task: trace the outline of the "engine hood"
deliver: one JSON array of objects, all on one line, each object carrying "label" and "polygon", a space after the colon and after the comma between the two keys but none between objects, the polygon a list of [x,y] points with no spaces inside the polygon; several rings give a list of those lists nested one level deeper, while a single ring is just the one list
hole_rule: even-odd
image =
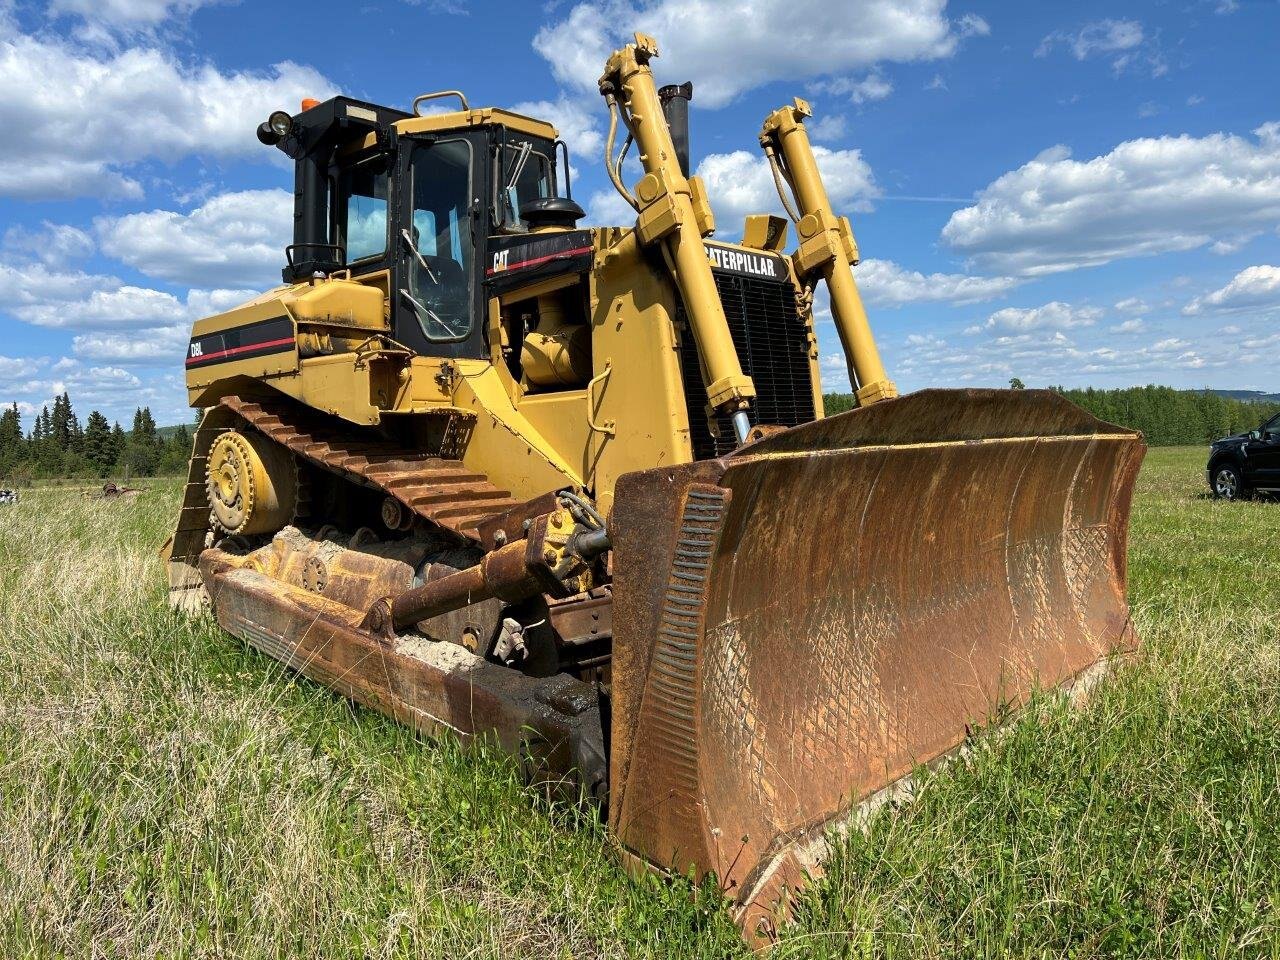
[{"label": "engine hood", "polygon": [[1247,440],[1249,436],[1248,433],[1241,433],[1221,438],[1213,441],[1210,445],[1214,448],[1219,448],[1237,445]]}]

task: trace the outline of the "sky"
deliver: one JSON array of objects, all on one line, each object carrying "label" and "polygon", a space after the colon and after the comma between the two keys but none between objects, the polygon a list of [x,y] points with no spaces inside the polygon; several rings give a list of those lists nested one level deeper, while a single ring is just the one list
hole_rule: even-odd
[{"label": "sky", "polygon": [[[406,110],[417,93],[457,87],[476,105],[510,107],[554,122],[571,148],[574,193],[593,224],[630,222],[601,165],[606,114],[595,84],[607,55],[638,29],[657,36],[662,56],[653,64],[659,83],[693,81],[692,162],[707,183],[721,239],[738,239],[745,214],[781,210],[756,138],[765,115],[799,95],[814,105],[809,126],[833,203],[851,218],[863,260],[855,270],[890,374],[903,392],[934,386],[1119,386],[1144,384],[1280,391],[1280,3],[1275,0],[1038,3],[925,0],[416,0],[287,3],[270,0],[0,0],[0,403],[17,402],[29,430],[32,413],[66,389],[82,418],[93,407],[128,425],[136,406],[149,405],[160,424],[188,421],[181,367],[191,322],[277,284],[291,228],[292,168],[278,151],[259,145],[254,129],[272,111],[340,93]],[[825,302],[818,301],[824,387],[848,389],[845,365]]]}]

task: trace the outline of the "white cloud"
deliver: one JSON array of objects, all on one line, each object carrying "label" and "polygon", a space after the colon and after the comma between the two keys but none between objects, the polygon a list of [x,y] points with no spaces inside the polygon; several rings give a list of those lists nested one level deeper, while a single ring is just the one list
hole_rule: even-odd
[{"label": "white cloud", "polygon": [[45,221],[37,231],[21,226],[12,227],[4,233],[3,246],[5,254],[23,259],[36,258],[51,266],[66,265],[69,261],[86,258],[93,253],[95,246],[92,237],[85,231],[73,226]]},{"label": "white cloud", "polygon": [[47,358],[9,357],[0,355],[0,389],[11,390],[21,387],[37,375],[41,368],[47,364]]},{"label": "white cloud", "polygon": [[73,351],[77,356],[91,361],[130,364],[143,364],[157,362],[173,364],[177,368],[182,362],[189,340],[191,326],[189,321],[135,331],[128,334],[101,332],[92,332],[75,336],[73,340]]},{"label": "white cloud", "polygon": [[1142,332],[1146,331],[1146,324],[1144,320],[1140,318],[1131,318],[1109,328],[1111,332],[1126,334],[1130,334]]},{"label": "white cloud", "polygon": [[51,365],[46,357],[29,361],[31,378],[20,382],[6,382],[3,378],[4,365],[0,362],[0,404],[6,406],[16,401],[24,419],[23,428],[30,429],[32,416],[45,406],[52,407],[53,398],[67,391],[82,423],[89,410],[97,409],[111,419],[123,421],[126,426],[133,411],[140,406],[149,406],[160,424],[190,422],[190,413],[186,406],[181,373],[146,372],[145,378],[117,363],[86,363],[79,359],[64,357]]},{"label": "white cloud", "polygon": [[1117,385],[1150,382],[1179,383],[1190,386],[1204,383],[1197,379],[1202,371],[1234,369],[1255,360],[1258,352],[1207,333],[1197,340],[1172,336],[1145,346],[1129,342],[1117,347],[1105,341],[1088,343],[1075,339],[1084,329],[1068,334],[1056,329],[1039,329],[1012,333],[958,344],[933,336],[913,339],[892,364],[899,382],[913,382],[923,385],[982,384],[1003,386],[1012,375],[1032,383],[1063,383],[1076,386]]},{"label": "white cloud", "polygon": [[629,226],[635,224],[636,212],[614,188],[611,186],[603,190],[593,192],[586,206],[587,216],[582,226]]},{"label": "white cloud", "polygon": [[1150,308],[1148,304],[1140,298],[1134,297],[1129,297],[1116,302],[1113,306],[1118,312],[1134,315],[1140,315],[1149,312]]},{"label": "white cloud", "polygon": [[839,96],[847,96],[852,103],[859,104],[886,99],[894,89],[892,83],[876,70],[859,79],[840,77],[812,84],[814,90]]},{"label": "white cloud", "polygon": [[905,345],[911,347],[924,347],[936,349],[946,347],[947,344],[945,340],[933,334],[910,334],[905,339]]},{"label": "white cloud", "polygon": [[1144,39],[1144,33],[1141,23],[1136,21],[1104,19],[1086,24],[1076,32],[1056,31],[1043,39],[1036,51],[1036,56],[1045,57],[1058,45],[1064,45],[1077,60],[1082,61],[1094,55],[1115,53],[1130,50],[1141,45]]},{"label": "white cloud", "polygon": [[592,104],[596,111],[591,110],[584,101],[568,97],[562,94],[556,101],[524,101],[510,108],[515,112],[552,123],[569,148],[571,159],[577,164],[598,162],[603,148],[604,134],[597,125],[598,115],[604,112],[603,100]]},{"label": "white cloud", "polygon": [[1216,240],[1210,247],[1210,251],[1217,255],[1227,255],[1237,253],[1259,235],[1262,231],[1248,231]]},{"label": "white cloud", "polygon": [[1046,36],[1035,51],[1036,57],[1046,57],[1059,45],[1064,46],[1078,62],[1097,57],[1111,57],[1111,66],[1117,76],[1130,67],[1145,68],[1155,78],[1168,73],[1168,65],[1156,39],[1147,37],[1139,21],[1106,19],[1088,23],[1075,31],[1056,31]]},{"label": "white cloud", "polygon": [[221,285],[257,287],[278,283],[292,221],[292,196],[282,189],[233,192],[218,195],[186,214],[162,209],[111,218],[100,218],[95,224],[104,252],[150,276],[198,287]]},{"label": "white cloud", "polygon": [[[76,337],[76,353],[95,359],[126,360],[131,353],[147,354],[146,338],[156,329],[182,326],[185,330],[194,319],[229,309],[255,295],[253,291],[242,289],[197,289],[188,291],[184,300],[168,292],[124,283],[114,276],[53,268],[39,261],[0,263],[0,312],[17,321],[48,328],[95,332],[103,336]],[[117,344],[108,350],[107,343]]]},{"label": "white cloud", "polygon": [[113,278],[89,274],[81,271],[59,270],[42,263],[0,263],[0,310],[17,315],[23,310],[40,308],[49,303],[64,303],[75,302],[91,296],[95,290],[120,287],[120,281]]},{"label": "white cloud", "polygon": [[[729,154],[713,154],[703,157],[696,172],[707,184],[707,192],[716,216],[716,232],[722,237],[735,237],[742,232],[742,222],[747,214],[781,214],[782,207],[768,162],[759,151],[736,150]],[[837,211],[870,210],[870,200],[880,195],[872,170],[858,150],[834,150],[815,144],[813,151],[833,205]],[[586,206],[589,225],[618,225],[635,223],[635,212],[611,186],[594,192]]]},{"label": "white cloud", "polygon": [[[804,79],[872,68],[880,63],[934,60],[952,56],[963,37],[989,33],[986,22],[971,14],[953,20],[944,15],[945,0],[851,0],[838,4],[817,0],[602,0],[574,5],[565,17],[540,29],[533,47],[548,60],[556,77],[569,86],[593,93],[608,54],[629,40],[634,29],[657,37],[663,57],[655,66],[663,74],[680,81],[693,80],[696,104],[719,108],[746,91],[779,79]],[[777,25],[785,25],[786,42],[780,43]]]},{"label": "white cloud", "polygon": [[1254,229],[1273,227],[1280,218],[1280,123],[1270,122],[1254,130],[1255,140],[1219,133],[1199,138],[1187,136],[1136,139],[1122,143],[1109,153],[1084,162],[1071,159],[1065,147],[1052,148],[1018,169],[1005,173],[980,192],[977,204],[955,212],[942,231],[943,240],[985,269],[1032,276],[1104,264],[1114,260],[1198,248],[1221,238],[1235,238]]},{"label": "white cloud", "polygon": [[1094,307],[1076,307],[1060,301],[1054,301],[1036,308],[1004,308],[990,315],[982,325],[969,328],[966,332],[997,331],[1020,333],[1029,331],[1046,329],[1063,330],[1091,326],[1102,316],[1102,309]]},{"label": "white cloud", "polygon": [[1230,313],[1248,311],[1269,311],[1280,307],[1280,267],[1269,265],[1258,265],[1248,267],[1241,271],[1225,286],[1189,301],[1182,311],[1186,315],[1195,315],[1205,313]]},{"label": "white cloud", "polygon": [[[704,157],[696,172],[704,179],[716,217],[719,234],[733,236],[741,231],[746,214],[781,212],[781,206],[768,161],[760,153],[741,150],[726,154],[714,154]],[[815,145],[813,149],[832,204],[837,212],[869,210],[870,201],[881,194],[871,169],[857,149],[835,150]]]},{"label": "white cloud", "polygon": [[150,158],[170,162],[191,154],[213,157],[270,155],[254,136],[256,127],[272,109],[294,108],[302,96],[328,97],[335,92],[333,85],[313,69],[285,61],[260,72],[224,72],[211,65],[184,65],[160,49],[134,48],[108,53],[91,52],[58,40],[11,34],[0,41],[0,120],[6,135],[0,141],[0,193],[26,198],[93,196],[139,198],[143,193],[141,183],[127,172],[130,166]]},{"label": "white cloud", "polygon": [[820,117],[807,123],[808,133],[812,141],[831,141],[838,140],[846,134],[847,120],[843,114],[825,114]]},{"label": "white cloud", "polygon": [[52,398],[64,392],[71,393],[73,405],[83,417],[86,408],[106,402],[118,402],[142,387],[142,382],[136,375],[121,367],[110,365],[86,367],[75,359],[63,358],[46,371],[42,371],[41,379],[24,384],[17,392],[23,393],[37,405],[43,401],[50,404]]},{"label": "white cloud", "polygon": [[70,15],[82,18],[90,25],[104,29],[130,31],[153,29],[168,20],[188,16],[200,7],[209,5],[219,0],[51,0],[47,9],[52,16]]},{"label": "white cloud", "polygon": [[13,311],[19,319],[37,326],[60,328],[90,328],[135,327],[158,324],[184,313],[181,302],[172,294],[152,289],[124,285],[111,289],[100,289],[92,291],[87,298],[72,300],[59,299],[33,304]]},{"label": "white cloud", "polygon": [[1251,356],[1256,357],[1256,354],[1252,352],[1265,348],[1280,345],[1280,333],[1276,333],[1269,335],[1245,340],[1241,342],[1241,346],[1252,353]]},{"label": "white cloud", "polygon": [[861,262],[854,270],[859,287],[868,301],[877,305],[898,306],[911,303],[946,302],[961,304],[990,300],[1003,295],[1023,281],[1010,277],[990,277],[937,273],[926,275],[917,271],[908,270],[891,261],[870,259]]}]

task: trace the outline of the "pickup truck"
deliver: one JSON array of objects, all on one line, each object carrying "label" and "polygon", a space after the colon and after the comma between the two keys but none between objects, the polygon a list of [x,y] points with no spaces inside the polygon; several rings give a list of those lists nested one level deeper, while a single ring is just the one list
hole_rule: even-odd
[{"label": "pickup truck", "polygon": [[1207,469],[1207,477],[1212,493],[1216,498],[1229,500],[1246,499],[1261,491],[1280,492],[1280,413],[1256,430],[1220,439],[1212,443]]}]

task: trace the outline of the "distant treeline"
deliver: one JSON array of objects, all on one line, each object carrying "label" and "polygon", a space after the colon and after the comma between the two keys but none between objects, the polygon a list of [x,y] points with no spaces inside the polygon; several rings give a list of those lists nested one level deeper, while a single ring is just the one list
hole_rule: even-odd
[{"label": "distant treeline", "polygon": [[[1141,431],[1150,445],[1162,446],[1202,444],[1221,437],[1254,429],[1280,411],[1280,404],[1244,401],[1221,396],[1210,390],[1195,391],[1159,386],[1146,386],[1118,389],[1082,389],[1050,388],[1103,420]],[[850,409],[854,406],[852,394],[831,393],[824,396],[824,405],[828,414]]]},{"label": "distant treeline", "polygon": [[[118,422],[112,425],[98,410],[91,411],[82,426],[66,392],[36,416],[30,430],[26,433],[16,404],[0,411],[0,486],[19,486],[34,479],[62,477],[85,478],[152,476],[185,472],[193,438],[187,426],[158,428],[148,407],[136,409],[131,430],[125,431]],[[1104,420],[1141,431],[1150,445],[1161,446],[1206,443],[1219,437],[1251,430],[1280,411],[1280,403],[1249,402],[1222,396],[1209,390],[1192,391],[1156,386],[1106,390],[1050,388]],[[853,395],[845,393],[827,393],[823,401],[828,415],[853,408]]]},{"label": "distant treeline", "polygon": [[16,404],[0,412],[0,486],[20,486],[35,479],[70,477],[87,479],[111,476],[126,478],[184,471],[191,452],[191,433],[185,425],[165,431],[169,436],[162,436],[149,409],[145,407],[136,409],[131,430],[126,432],[118,422],[111,424],[98,410],[91,411],[83,424],[73,410],[69,395],[65,392],[54,401],[52,409],[47,406],[36,416],[29,432],[25,432],[21,416]]}]

